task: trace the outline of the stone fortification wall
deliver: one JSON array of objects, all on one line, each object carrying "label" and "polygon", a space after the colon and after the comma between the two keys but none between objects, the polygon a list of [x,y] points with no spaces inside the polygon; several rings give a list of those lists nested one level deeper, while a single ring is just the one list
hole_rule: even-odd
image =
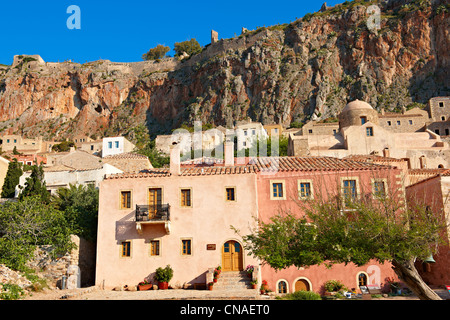
[{"label": "stone fortification wall", "polygon": [[35,253],[35,259],[29,262],[28,266],[35,270],[39,276],[47,279],[47,284],[51,287],[61,287],[63,276],[67,277],[67,288],[72,289],[78,287],[85,287],[94,285],[95,281],[95,244],[87,241],[76,236],[72,236],[72,241],[78,246],[71,253],[53,260],[50,256],[51,247],[47,246],[42,246],[37,249]]}]

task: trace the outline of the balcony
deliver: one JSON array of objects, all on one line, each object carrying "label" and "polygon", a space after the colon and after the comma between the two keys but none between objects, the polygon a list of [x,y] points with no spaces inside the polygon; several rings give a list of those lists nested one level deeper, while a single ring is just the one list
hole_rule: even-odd
[{"label": "balcony", "polygon": [[164,224],[167,233],[170,234],[170,204],[159,204],[151,206],[145,205],[136,205],[136,228],[138,233],[142,233],[142,227],[145,225],[160,224]]}]

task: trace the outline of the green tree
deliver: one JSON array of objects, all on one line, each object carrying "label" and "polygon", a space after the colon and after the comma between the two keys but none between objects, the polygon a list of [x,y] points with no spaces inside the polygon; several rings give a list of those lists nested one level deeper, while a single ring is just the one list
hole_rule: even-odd
[{"label": "green tree", "polygon": [[407,208],[395,201],[395,197],[386,198],[376,202],[371,195],[348,203],[343,207],[343,199],[338,197],[325,201],[319,195],[315,200],[299,203],[299,212],[303,211],[304,215],[284,212],[273,217],[270,222],[260,222],[257,230],[243,237],[246,249],[252,254],[268,263],[273,269],[280,270],[291,266],[302,267],[323,264],[330,265],[338,263],[348,263],[352,262],[358,266],[364,265],[372,259],[382,262],[391,262],[396,273],[420,299],[439,300],[440,298],[421,278],[414,265],[416,259],[424,260],[444,241],[442,237],[446,229],[442,213],[432,213],[424,204],[410,202]]},{"label": "green tree", "polygon": [[134,150],[136,153],[144,155],[148,157],[150,162],[154,168],[161,168],[170,163],[170,157],[162,153],[158,150],[156,149],[155,144],[155,140],[150,140],[146,145],[139,149]]},{"label": "green tree", "polygon": [[164,58],[169,51],[170,51],[170,47],[159,44],[156,47],[152,48],[146,53],[142,56],[142,59],[145,60],[156,60]]},{"label": "green tree", "polygon": [[48,245],[52,246],[51,255],[54,257],[65,254],[75,247],[70,240],[71,231],[62,212],[54,208],[54,206],[43,203],[39,196],[25,198],[21,201],[16,202],[10,201],[0,206],[0,263],[4,264],[13,269],[24,271],[26,267],[26,262],[33,258],[34,252],[37,246],[44,245]]},{"label": "green tree", "polygon": [[183,52],[185,52],[190,56],[192,56],[201,52],[202,48],[195,38],[182,42],[176,43],[175,44],[174,46],[175,56],[179,56],[183,54]]},{"label": "green tree", "polygon": [[98,208],[99,198],[99,191],[94,185],[90,184],[86,186],[80,185],[71,185],[67,188],[59,188],[56,193],[56,195],[52,197],[52,202],[56,208],[65,213],[66,219],[73,233],[90,241],[95,241],[97,233]]},{"label": "green tree", "polygon": [[66,152],[70,150],[70,148],[75,146],[74,142],[70,141],[64,141],[60,143],[52,146],[52,150],[56,152]]},{"label": "green tree", "polygon": [[44,203],[49,203],[50,199],[50,195],[46,188],[46,184],[44,180],[44,173],[42,165],[33,165],[31,168],[31,173],[30,177],[26,178],[25,186],[22,191],[19,195],[19,200],[22,200],[27,197],[32,196],[39,196]]},{"label": "green tree", "polygon": [[19,180],[23,172],[21,168],[21,164],[15,159],[13,159],[13,160],[9,162],[7,172],[2,189],[1,197],[4,198],[14,198],[15,196],[15,189],[18,184],[19,184]]}]

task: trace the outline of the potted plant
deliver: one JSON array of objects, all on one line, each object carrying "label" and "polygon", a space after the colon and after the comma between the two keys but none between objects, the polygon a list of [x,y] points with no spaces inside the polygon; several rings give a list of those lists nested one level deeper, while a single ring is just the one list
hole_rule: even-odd
[{"label": "potted plant", "polygon": [[144,281],[140,282],[138,285],[138,290],[141,291],[150,290],[152,288],[152,284],[150,284],[145,278]]},{"label": "potted plant", "polygon": [[257,280],[255,280],[251,281],[251,283],[252,289],[256,289],[257,285]]},{"label": "potted plant", "polygon": [[220,264],[217,268],[216,267],[214,272],[217,273],[217,277],[218,279],[221,273],[221,267]]},{"label": "potted plant", "polygon": [[254,270],[254,266],[252,265],[248,265],[245,270],[245,271],[249,277],[252,277],[252,274]]},{"label": "potted plant", "polygon": [[154,280],[158,282],[158,288],[161,289],[168,289],[168,284],[171,279],[172,279],[173,275],[173,269],[169,266],[171,265],[168,265],[164,268],[160,268],[162,267],[157,268],[154,276]]},{"label": "potted plant", "polygon": [[260,293],[263,294],[267,292],[268,290],[268,284],[266,280],[262,280],[262,283],[260,287]]},{"label": "potted plant", "polygon": [[208,290],[211,290],[209,291],[213,290],[213,288],[214,282],[209,282],[207,286],[208,286]]},{"label": "potted plant", "polygon": [[220,274],[220,270],[219,270],[216,268],[213,273],[214,277],[214,282],[217,282],[217,278],[218,279]]},{"label": "potted plant", "polygon": [[337,280],[329,280],[325,282],[324,286],[325,292],[326,290],[325,295],[334,295],[338,292],[342,290],[348,291],[344,284],[341,282]]},{"label": "potted plant", "polygon": [[390,286],[391,292],[395,294],[401,294],[400,283],[401,282],[396,281],[391,277],[386,279]]}]

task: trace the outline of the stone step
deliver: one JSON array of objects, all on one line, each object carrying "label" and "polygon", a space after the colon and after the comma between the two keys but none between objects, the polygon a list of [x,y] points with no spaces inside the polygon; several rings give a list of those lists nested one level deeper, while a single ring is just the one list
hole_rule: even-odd
[{"label": "stone step", "polygon": [[251,278],[247,276],[247,273],[243,272],[222,272],[219,276],[218,281],[214,285],[214,290],[240,290],[238,289],[244,290],[251,289]]}]

